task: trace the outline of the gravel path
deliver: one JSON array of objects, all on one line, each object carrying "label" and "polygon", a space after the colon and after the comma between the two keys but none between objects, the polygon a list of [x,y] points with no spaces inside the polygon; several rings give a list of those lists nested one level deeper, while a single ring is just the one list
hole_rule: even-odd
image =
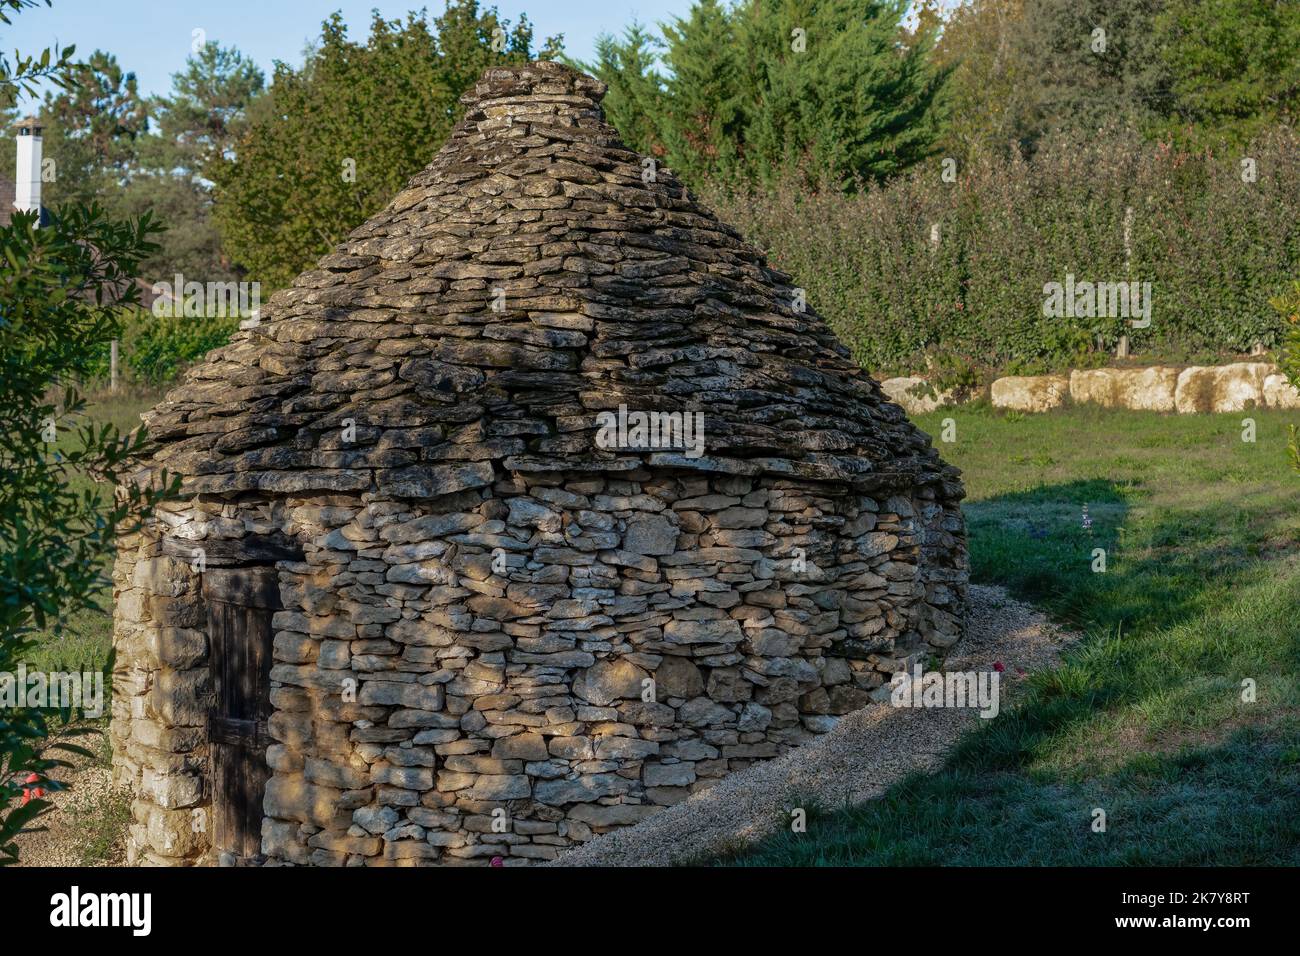
[{"label": "gravel path", "polygon": [[[958,738],[977,718],[973,709],[902,709],[880,703],[843,717],[833,731],[777,759],[758,764],[723,778],[717,785],[634,826],[612,832],[562,854],[550,866],[666,866],[719,853],[764,836],[788,819],[788,809],[811,800],[823,806],[859,803],[876,796],[912,771],[936,769]],[[971,586],[968,631],[946,663],[946,670],[989,670],[997,661],[1003,664],[1001,701],[1004,708],[1026,675],[1055,666],[1061,651],[1075,636],[1048,622],[1037,609],[1010,599],[1002,588]]]},{"label": "gravel path", "polygon": [[85,862],[86,842],[90,837],[87,828],[98,822],[106,804],[117,793],[111,781],[111,769],[98,764],[88,765],[79,757],[65,756],[74,766],[70,768],[59,768],[54,778],[71,782],[73,788],[51,794],[49,798],[56,807],[40,817],[39,822],[45,829],[20,834],[16,839],[20,855],[20,866],[68,867],[93,866],[115,866],[124,864],[124,846],[115,845],[106,858],[89,864]]},{"label": "gravel path", "polygon": [[[632,827],[614,831],[561,855],[551,866],[666,866],[730,849],[765,835],[787,819],[787,808],[812,800],[824,806],[861,802],[876,796],[911,771],[936,769],[962,732],[978,719],[972,709],[897,709],[882,703],[844,716],[832,732],[778,759],[760,763],[722,779],[717,785]],[[1002,676],[1003,707],[1024,675],[1055,666],[1060,652],[1075,637],[1048,622],[1038,610],[1009,598],[1001,588],[971,586],[968,634],[949,656],[948,670],[989,670],[997,661],[1006,666]],[[63,808],[44,817],[51,829],[19,837],[23,865],[76,866],[80,861],[85,816],[112,793],[108,770],[100,765],[73,770],[74,790],[53,795],[54,802]],[[107,865],[121,865],[121,857],[114,853]]]}]

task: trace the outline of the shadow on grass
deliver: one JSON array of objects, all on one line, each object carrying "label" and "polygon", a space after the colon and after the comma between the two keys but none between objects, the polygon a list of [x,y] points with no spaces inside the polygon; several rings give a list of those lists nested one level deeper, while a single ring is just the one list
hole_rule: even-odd
[{"label": "shadow on grass", "polygon": [[[1056,670],[1032,676],[1016,706],[963,738],[939,773],[911,778],[862,806],[812,814],[805,835],[784,832],[728,857],[745,865],[1211,864],[1300,863],[1300,620],[1300,559],[1279,551],[1264,561],[1249,546],[1255,535],[1275,533],[1292,519],[1272,506],[1217,497],[1194,509],[1160,509],[1139,515],[1129,507],[1141,487],[1084,480],[1000,496],[967,506],[974,580],[1002,585],[1085,635]],[[1092,831],[1097,809],[1106,811],[1107,831]],[[1105,551],[1105,571],[1094,571],[1095,548]]]},{"label": "shadow on grass", "polygon": [[[877,800],[853,808],[810,808],[806,834],[782,831],[754,847],[732,850],[720,862],[748,866],[929,866],[1296,865],[1300,860],[1300,763],[1295,747],[1248,728],[1215,747],[1187,748],[1171,754],[1135,754],[1115,772],[1082,784],[1032,778],[1008,771],[980,772],[955,768],[936,775],[914,775]],[[1099,809],[1105,812],[1105,831],[1097,831]]]}]

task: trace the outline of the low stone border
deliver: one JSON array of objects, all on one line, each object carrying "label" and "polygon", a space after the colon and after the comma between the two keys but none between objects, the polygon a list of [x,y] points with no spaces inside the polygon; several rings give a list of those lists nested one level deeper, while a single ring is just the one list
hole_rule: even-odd
[{"label": "low stone border", "polygon": [[[1208,367],[1105,368],[1073,371],[1068,375],[1010,376],[994,380],[987,393],[994,407],[1027,412],[1043,412],[1063,405],[1067,399],[1075,404],[1092,403],[1111,408],[1180,413],[1232,413],[1254,408],[1300,409],[1300,392],[1274,364],[1244,362]],[[925,387],[925,380],[911,376],[887,379],[880,383],[887,396],[911,414],[925,413],[955,403],[952,391],[936,395],[914,394],[913,390]]]}]

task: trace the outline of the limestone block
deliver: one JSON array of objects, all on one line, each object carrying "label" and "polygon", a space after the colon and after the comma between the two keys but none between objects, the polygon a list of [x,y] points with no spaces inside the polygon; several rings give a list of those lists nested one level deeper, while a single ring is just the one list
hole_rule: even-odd
[{"label": "limestone block", "polygon": [[699,696],[704,692],[704,679],[700,670],[689,658],[677,656],[666,656],[654,673],[656,684],[656,698],[665,699],[670,697],[691,698]]},{"label": "limestone block", "polygon": [[1011,376],[998,379],[993,382],[991,390],[991,400],[994,407],[1030,412],[1044,412],[1061,406],[1069,393],[1069,378],[1061,375],[1045,375],[1041,376]]},{"label": "limestone block", "polygon": [[646,671],[626,659],[601,660],[574,679],[573,690],[575,695],[597,706],[605,706],[622,699],[640,699],[643,689],[642,681],[649,676]]},{"label": "limestone block", "polygon": [[188,563],[169,556],[159,556],[137,562],[132,577],[132,584],[150,594],[176,597],[196,589],[199,575]]},{"label": "limestone block", "polygon": [[149,636],[150,653],[164,667],[182,670],[192,668],[207,658],[207,639],[204,631],[188,628],[159,627],[150,631]]},{"label": "limestone block", "polygon": [[171,773],[159,771],[152,768],[144,768],[139,791],[161,807],[173,809],[193,806],[201,801],[204,788],[202,776],[197,773]]},{"label": "limestone block", "polygon": [[1070,397],[1076,403],[1094,403],[1110,408],[1164,412],[1175,411],[1175,395],[1179,371],[1172,367],[1157,366],[1143,369],[1129,369],[1109,368],[1072,371],[1070,378]]},{"label": "limestone block", "polygon": [[912,390],[923,388],[928,384],[922,377],[906,376],[887,379],[880,382],[881,389],[889,399],[902,407],[909,415],[927,413],[950,404],[953,399],[952,389],[934,394],[921,393],[916,395]]},{"label": "limestone block", "polygon": [[1178,379],[1175,398],[1178,413],[1222,413],[1237,412],[1264,405],[1264,380],[1273,369],[1268,363],[1234,363],[1229,365],[1210,367],[1189,367],[1181,372]]},{"label": "limestone block", "polygon": [[208,835],[205,828],[195,828],[194,823],[195,817],[189,809],[171,809],[155,806],[149,809],[145,829],[146,840],[153,853],[163,858],[185,858],[195,856],[208,848]]},{"label": "limestone block", "polygon": [[164,669],[158,672],[150,695],[149,712],[170,727],[201,726],[206,724],[211,683],[208,671],[204,667],[187,670],[176,670]]},{"label": "limestone block", "polygon": [[302,776],[276,773],[268,782],[264,799],[264,810],[267,816],[328,827],[334,822],[341,791],[335,788],[313,785]]},{"label": "limestone block", "polygon": [[672,554],[676,548],[679,530],[671,518],[662,514],[637,514],[627,520],[622,546],[625,552],[636,555],[663,556]]},{"label": "limestone block", "polygon": [[1300,390],[1290,383],[1286,376],[1279,373],[1265,375],[1263,386],[1264,404],[1269,408],[1292,409],[1300,409]]}]

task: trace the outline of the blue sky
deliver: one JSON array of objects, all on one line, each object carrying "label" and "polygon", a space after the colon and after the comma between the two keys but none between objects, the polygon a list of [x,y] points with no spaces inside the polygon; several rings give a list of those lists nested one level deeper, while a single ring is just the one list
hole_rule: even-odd
[{"label": "blue sky", "polygon": [[[0,25],[0,48],[31,53],[54,44],[75,44],[80,55],[99,48],[114,54],[124,69],[136,72],[142,94],[164,93],[170,87],[171,75],[181,70],[191,49],[192,31],[203,28],[207,38],[250,55],[269,76],[274,59],[300,64],[305,43],[318,35],[320,22],[336,9],[342,12],[353,37],[366,37],[372,8],[391,20],[402,17],[410,10],[426,6],[432,15],[443,10],[445,0],[321,0],[91,0],[54,0],[54,7],[39,6],[12,16],[12,26]],[[533,23],[537,40],[558,33],[564,34],[567,53],[584,60],[591,56],[597,34],[620,31],[634,18],[653,24],[687,12],[692,0],[500,0],[482,4],[496,7],[501,15],[513,23],[523,11]]]}]

